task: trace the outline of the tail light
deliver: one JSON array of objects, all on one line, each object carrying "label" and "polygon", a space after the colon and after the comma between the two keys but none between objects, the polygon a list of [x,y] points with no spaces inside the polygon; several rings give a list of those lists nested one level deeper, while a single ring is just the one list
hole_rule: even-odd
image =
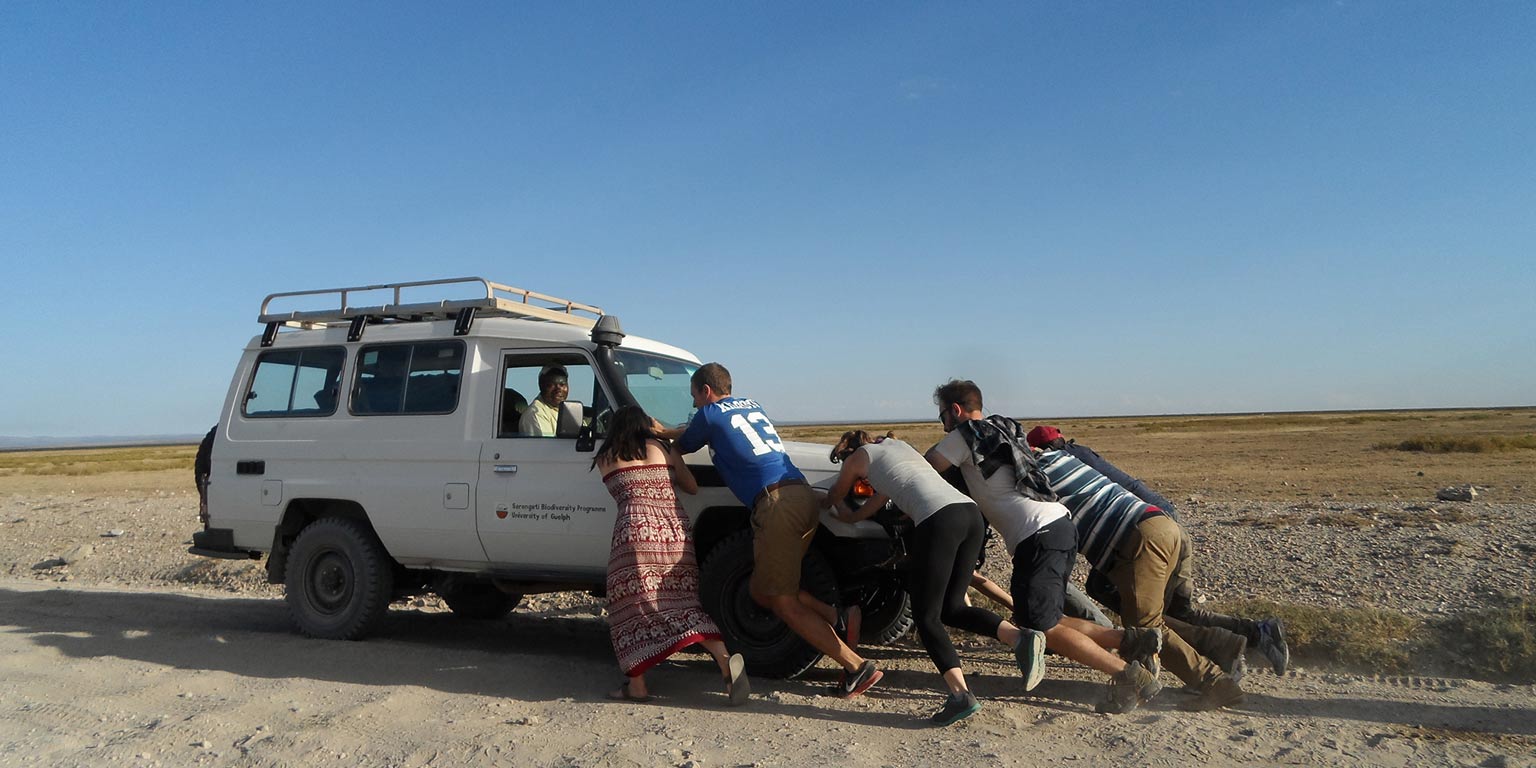
[{"label": "tail light", "polygon": [[875,495],[875,491],[866,479],[859,479],[853,486],[851,493],[854,497],[861,498],[868,498]]}]

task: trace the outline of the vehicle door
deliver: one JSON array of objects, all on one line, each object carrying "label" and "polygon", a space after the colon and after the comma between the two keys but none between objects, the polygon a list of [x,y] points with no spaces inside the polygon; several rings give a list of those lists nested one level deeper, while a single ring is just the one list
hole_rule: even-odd
[{"label": "vehicle door", "polygon": [[600,445],[611,400],[586,353],[580,350],[503,350],[500,363],[501,392],[495,412],[495,436],[482,446],[476,513],[479,538],[494,567],[504,571],[546,576],[600,576],[605,573],[616,509],[598,471],[591,468],[592,450],[578,450],[577,434],[556,433],[559,400],[582,403],[587,425],[593,426]]}]

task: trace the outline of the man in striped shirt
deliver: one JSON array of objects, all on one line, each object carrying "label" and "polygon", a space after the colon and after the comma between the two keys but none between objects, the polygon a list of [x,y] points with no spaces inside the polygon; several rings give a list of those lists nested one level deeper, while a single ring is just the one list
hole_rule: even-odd
[{"label": "man in striped shirt", "polygon": [[1186,576],[1191,546],[1186,533],[1174,519],[1155,506],[1149,505],[1064,451],[1048,451],[1039,456],[1040,467],[1059,501],[1069,510],[1077,531],[1078,549],[1092,567],[1105,573],[1121,594],[1121,618],[1125,625],[1163,629],[1162,665],[1200,694],[1192,709],[1213,709],[1238,702],[1244,694],[1237,680],[1222,671],[1218,665],[1196,651],[1192,645],[1209,648],[1223,641],[1214,633],[1222,633],[1244,644],[1242,638],[1218,628],[1194,626],[1165,615],[1165,606],[1172,587]]},{"label": "man in striped shirt", "polygon": [[[1289,662],[1289,651],[1282,622],[1274,617],[1257,620],[1217,613],[1197,607],[1193,599],[1192,585],[1187,578],[1174,581],[1166,609],[1167,616],[1200,626],[1219,627],[1246,637],[1248,648],[1257,651],[1269,661],[1276,675],[1284,675]],[[1037,425],[1028,432],[1026,439],[1031,447],[1042,451],[1055,450],[1065,451],[1144,502],[1159,509],[1182,526],[1183,521],[1171,502],[1138,479],[1121,470],[1088,446],[1066,438],[1053,426]],[[1120,599],[1118,593],[1101,571],[1093,570],[1089,573],[1086,586],[1088,594],[1114,612],[1120,612]],[[1211,650],[1196,645],[1201,653],[1221,663]],[[1230,675],[1234,668],[1223,665]]]}]

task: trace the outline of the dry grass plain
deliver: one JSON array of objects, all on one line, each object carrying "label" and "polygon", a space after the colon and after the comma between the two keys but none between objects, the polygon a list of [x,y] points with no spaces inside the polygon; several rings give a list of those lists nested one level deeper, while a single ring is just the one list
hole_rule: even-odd
[{"label": "dry grass plain", "polygon": [[[1093,448],[1176,502],[1192,494],[1259,501],[1430,499],[1445,486],[1471,484],[1502,502],[1536,502],[1536,408],[1300,413],[1059,419],[1014,416],[1024,425],[1051,424],[1068,437]],[[781,427],[779,431],[790,439],[832,443],[847,428],[890,431],[917,447],[932,445],[943,436],[936,422]],[[1448,452],[1395,449],[1405,441],[1460,440],[1463,450]]]}]

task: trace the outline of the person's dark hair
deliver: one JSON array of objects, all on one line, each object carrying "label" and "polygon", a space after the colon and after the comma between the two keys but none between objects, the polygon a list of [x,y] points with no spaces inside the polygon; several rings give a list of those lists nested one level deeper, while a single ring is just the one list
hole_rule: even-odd
[{"label": "person's dark hair", "polygon": [[546,366],[540,373],[538,377],[538,386],[541,394],[548,390],[551,383],[556,377],[569,379],[566,367],[556,364],[554,365]]},{"label": "person's dark hair", "polygon": [[717,395],[731,395],[732,387],[731,375],[728,370],[722,365],[716,362],[710,362],[700,367],[692,376],[690,380],[692,387],[698,389],[707,384]]},{"label": "person's dark hair", "polygon": [[877,437],[864,430],[851,430],[843,433],[837,444],[831,449],[829,457],[832,463],[840,463],[861,447],[888,438],[895,438],[895,431],[888,431],[885,435]]},{"label": "person's dark hair", "polygon": [[1064,450],[1067,448],[1069,441],[1064,437],[1058,437],[1046,444],[1045,449],[1052,450]]},{"label": "person's dark hair", "polygon": [[646,443],[655,438],[651,429],[652,419],[639,405],[625,405],[615,411],[610,421],[608,437],[594,455],[590,469],[596,466],[600,460],[619,461],[631,461],[643,459],[646,453]]},{"label": "person's dark hair", "polygon": [[975,383],[969,380],[952,379],[936,388],[933,395],[934,403],[941,408],[946,408],[952,404],[959,404],[967,412],[981,411],[983,407],[983,400],[981,391]]}]

